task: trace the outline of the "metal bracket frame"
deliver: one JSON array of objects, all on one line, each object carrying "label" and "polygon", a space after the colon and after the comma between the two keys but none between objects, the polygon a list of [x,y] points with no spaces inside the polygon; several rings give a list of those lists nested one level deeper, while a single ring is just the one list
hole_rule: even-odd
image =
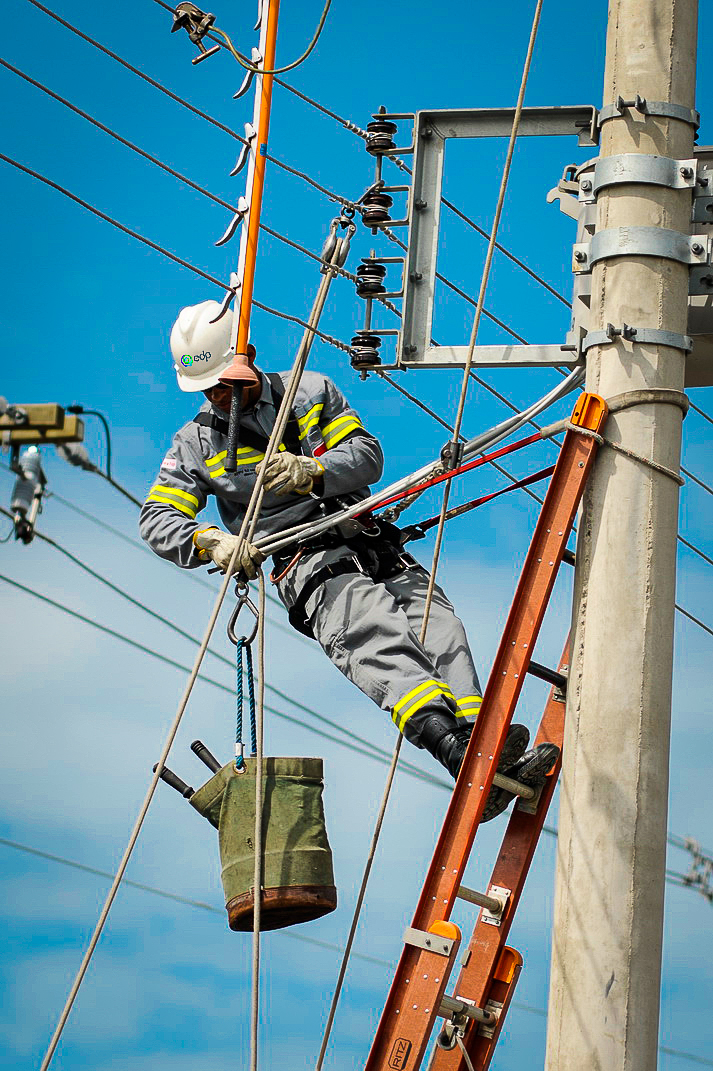
[{"label": "metal bracket frame", "polygon": [[620,328],[608,323],[606,329],[591,331],[586,334],[581,343],[581,351],[584,355],[590,347],[603,345],[623,339],[634,344],[642,344],[663,345],[689,352],[693,349],[694,342],[693,337],[662,329],[633,327],[625,323]]},{"label": "metal bracket frame", "polygon": [[404,932],[404,943],[448,958],[452,953],[456,939],[448,938],[412,927],[407,927]]},{"label": "metal bracket frame", "polygon": [[704,265],[710,263],[711,237],[705,234],[691,235],[669,229],[654,227],[619,227],[596,231],[590,242],[575,244],[573,248],[573,273],[579,274],[591,271],[593,265],[602,260],[620,256],[652,256],[692,265]]},{"label": "metal bracket frame", "polygon": [[634,110],[645,116],[657,117],[674,119],[689,123],[697,130],[700,125],[700,113],[696,110],[669,102],[649,101],[637,93],[633,100],[626,100],[619,95],[614,103],[603,106],[598,112],[598,124],[600,128],[604,122],[614,119],[625,118],[625,109]]},{"label": "metal bracket frame", "polygon": [[697,163],[696,158],[681,160],[650,154],[625,153],[599,158],[595,163],[593,176],[583,178],[580,184],[579,200],[585,203],[594,202],[600,190],[614,185],[625,184],[642,184],[662,186],[673,189],[695,189],[697,181]]},{"label": "metal bracket frame", "polygon": [[[403,317],[397,357],[397,367],[454,367],[452,359],[444,362],[430,344],[435,290],[445,146],[448,139],[507,137],[511,134],[515,110],[511,108],[418,111],[413,118],[413,181],[408,214],[409,237],[404,276]],[[583,147],[595,146],[598,140],[597,110],[591,105],[557,107],[531,107],[522,109],[518,137],[574,135]],[[378,117],[388,120],[403,119],[403,115],[384,113]],[[474,358],[478,364],[478,347]]]}]

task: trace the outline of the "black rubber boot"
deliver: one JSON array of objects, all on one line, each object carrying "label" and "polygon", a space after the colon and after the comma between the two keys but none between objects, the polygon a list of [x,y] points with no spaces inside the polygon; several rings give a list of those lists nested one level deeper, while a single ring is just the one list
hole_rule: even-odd
[{"label": "black rubber boot", "polygon": [[[506,768],[499,768],[499,772],[530,787],[540,787],[559,756],[560,750],[556,744],[544,743],[524,753],[514,764]],[[515,797],[513,793],[494,786],[489,795],[482,818],[483,822],[490,821],[504,811]]]},{"label": "black rubber boot", "polygon": [[[427,719],[420,733],[419,742],[427,750],[446,768],[453,778],[457,778],[473,728],[473,723],[459,724],[454,716],[434,714]],[[518,724],[512,724],[509,729],[507,737],[501,753],[498,768],[501,772],[510,767],[525,753],[529,739],[529,732],[525,726]]]}]

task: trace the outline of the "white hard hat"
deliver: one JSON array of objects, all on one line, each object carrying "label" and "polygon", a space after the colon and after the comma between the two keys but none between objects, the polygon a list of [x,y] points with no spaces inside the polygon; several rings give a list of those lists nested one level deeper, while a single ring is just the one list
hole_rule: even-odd
[{"label": "white hard hat", "polygon": [[180,389],[187,392],[201,391],[217,385],[222,374],[231,364],[234,355],[230,352],[230,337],[233,313],[230,309],[215,323],[210,322],[217,316],[221,306],[216,300],[207,300],[198,304],[183,308],[171,330],[170,345]]}]

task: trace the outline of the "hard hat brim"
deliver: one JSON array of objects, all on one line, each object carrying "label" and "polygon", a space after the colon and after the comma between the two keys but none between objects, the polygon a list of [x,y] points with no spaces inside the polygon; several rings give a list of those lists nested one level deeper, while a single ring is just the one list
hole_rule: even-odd
[{"label": "hard hat brim", "polygon": [[202,375],[189,377],[183,374],[176,368],[176,375],[179,388],[184,392],[196,392],[203,391],[219,384],[221,375],[225,372],[225,367],[217,371],[208,372]]}]

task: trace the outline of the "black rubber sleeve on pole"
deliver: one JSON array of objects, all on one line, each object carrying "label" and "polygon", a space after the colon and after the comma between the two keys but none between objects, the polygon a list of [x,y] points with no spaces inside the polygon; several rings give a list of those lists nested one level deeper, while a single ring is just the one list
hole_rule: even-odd
[{"label": "black rubber sleeve on pole", "polygon": [[214,773],[218,772],[222,768],[221,764],[204,744],[200,740],[196,740],[191,743],[190,748],[199,759]]},{"label": "black rubber sleeve on pole", "polygon": [[232,385],[232,393],[230,413],[226,456],[223,467],[226,473],[234,473],[237,469],[236,455],[239,441],[240,417],[244,384],[237,382]]},{"label": "black rubber sleeve on pole", "polygon": [[[172,771],[164,766],[159,777],[178,792],[185,798],[191,797],[194,793],[194,789],[188,785]],[[155,773],[158,767],[158,763],[153,766],[153,772]]]}]

